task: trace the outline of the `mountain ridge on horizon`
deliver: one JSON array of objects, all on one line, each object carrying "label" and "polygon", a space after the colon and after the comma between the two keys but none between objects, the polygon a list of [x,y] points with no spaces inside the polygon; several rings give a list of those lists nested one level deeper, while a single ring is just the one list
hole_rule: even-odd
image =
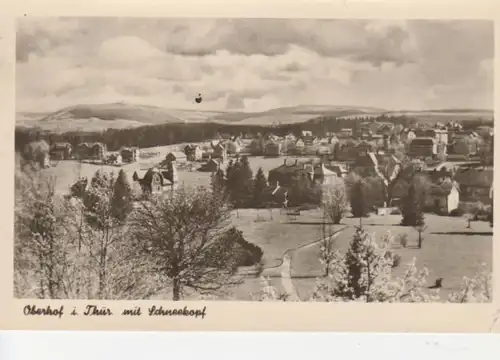
[{"label": "mountain ridge on horizon", "polygon": [[280,107],[262,111],[195,109],[186,109],[164,108],[159,106],[121,102],[113,103],[89,104],[79,104],[68,106],[54,112],[17,112],[16,121],[16,126],[27,127],[36,127],[52,131],[67,131],[75,128],[86,131],[102,130],[108,128],[125,128],[172,123],[222,123],[228,125],[255,125],[270,126],[278,124],[288,124],[305,122],[319,116],[332,116],[341,118],[345,117],[393,115],[395,116],[406,115],[421,117],[438,117],[493,118],[493,110],[479,109],[440,109],[418,110],[388,110],[380,108],[350,105],[304,104],[294,106]]}]

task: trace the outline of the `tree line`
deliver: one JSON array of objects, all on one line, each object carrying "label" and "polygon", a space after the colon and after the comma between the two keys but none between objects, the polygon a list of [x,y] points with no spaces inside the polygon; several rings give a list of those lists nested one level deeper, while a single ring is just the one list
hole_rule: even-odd
[{"label": "tree line", "polygon": [[[284,206],[283,201],[287,199],[289,207],[296,207],[308,205],[317,206],[321,203],[321,187],[313,183],[312,179],[298,179],[292,178],[290,186],[284,189],[281,196],[274,196],[272,191],[276,190],[276,186],[270,185],[262,168],[258,168],[254,176],[247,156],[243,156],[235,160],[230,160],[225,172],[220,168],[212,175],[211,184],[213,191],[224,197],[233,208],[272,208]],[[283,197],[283,192],[287,192],[287,198]]]},{"label": "tree line", "polygon": [[177,123],[150,125],[124,129],[109,129],[102,131],[71,131],[63,133],[52,132],[35,127],[31,128],[15,127],[15,148],[19,151],[32,141],[44,140],[51,144],[57,142],[67,142],[75,146],[83,142],[103,142],[109,150],[115,151],[124,146],[136,146],[143,148],[168,145],[186,142],[198,142],[217,137],[221,133],[226,133],[233,136],[245,134],[254,136],[258,134],[272,134],[283,136],[290,133],[300,137],[302,131],[307,130],[311,131],[317,136],[325,136],[329,132],[338,132],[344,128],[352,128],[355,132],[361,123],[367,121],[386,121],[404,125],[416,123],[416,119],[404,116],[382,116],[370,119],[361,117],[347,119],[334,116],[321,116],[302,123],[288,124],[282,124],[274,127],[259,125],[247,125],[212,123],[193,123],[189,124]]}]

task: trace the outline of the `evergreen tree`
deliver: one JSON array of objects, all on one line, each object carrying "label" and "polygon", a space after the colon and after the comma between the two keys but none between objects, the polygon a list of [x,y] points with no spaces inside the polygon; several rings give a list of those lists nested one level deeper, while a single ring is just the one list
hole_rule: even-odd
[{"label": "evergreen tree", "polygon": [[350,190],[350,195],[351,211],[354,217],[358,217],[359,218],[367,216],[368,212],[368,201],[367,203],[368,196],[367,192],[366,185],[363,180],[357,180],[352,186]]},{"label": "evergreen tree", "polygon": [[113,188],[113,192],[111,200],[112,213],[115,218],[120,221],[125,221],[128,215],[132,212],[133,208],[132,190],[125,173],[123,170],[120,170],[116,181]]},{"label": "evergreen tree", "polygon": [[242,156],[240,161],[239,161],[241,172],[241,178],[245,183],[251,182],[253,178],[253,174],[249,163],[248,157],[245,155],[246,156]]},{"label": "evergreen tree", "polygon": [[422,209],[422,205],[421,194],[414,181],[412,181],[409,187],[408,192],[402,199],[402,204],[400,208],[402,214],[402,218],[401,225],[406,226],[422,226],[425,224],[424,217]]},{"label": "evergreen tree", "polygon": [[225,175],[226,181],[225,183],[226,187],[226,191],[230,194],[235,187],[235,185],[236,179],[234,169],[235,171],[235,165],[233,161],[234,160],[230,160],[226,169],[226,177]]},{"label": "evergreen tree", "polygon": [[264,192],[267,187],[267,180],[265,175],[261,167],[260,167],[257,172],[253,183],[253,192],[254,202],[256,207],[261,207],[264,200],[263,198]]},{"label": "evergreen tree", "polygon": [[366,295],[368,282],[366,281],[362,281],[363,275],[366,275],[367,270],[375,254],[369,240],[369,235],[359,226],[356,230],[350,243],[349,248],[345,256],[344,260],[347,282],[338,284],[339,285],[335,292],[337,296],[350,299],[357,299],[364,295]]},{"label": "evergreen tree", "polygon": [[112,172],[111,174],[101,173],[100,171],[96,171],[91,181],[90,185],[86,191],[83,198],[83,202],[85,209],[86,220],[89,225],[100,230],[106,229],[115,225],[116,219],[113,215],[113,210],[111,206],[111,200],[113,192],[113,186],[115,182]]},{"label": "evergreen tree", "polygon": [[253,180],[252,171],[247,157],[243,156],[240,160],[230,165],[227,170],[227,189],[230,202],[237,208],[248,206],[252,199]]}]

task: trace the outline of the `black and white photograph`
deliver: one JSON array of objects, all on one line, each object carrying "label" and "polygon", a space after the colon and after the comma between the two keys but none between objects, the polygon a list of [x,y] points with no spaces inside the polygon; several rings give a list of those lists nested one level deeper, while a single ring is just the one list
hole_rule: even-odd
[{"label": "black and white photograph", "polygon": [[15,71],[15,183],[13,289],[15,299],[200,301],[414,303],[491,303],[493,264],[494,22],[490,20],[235,18],[25,17],[16,18]]}]

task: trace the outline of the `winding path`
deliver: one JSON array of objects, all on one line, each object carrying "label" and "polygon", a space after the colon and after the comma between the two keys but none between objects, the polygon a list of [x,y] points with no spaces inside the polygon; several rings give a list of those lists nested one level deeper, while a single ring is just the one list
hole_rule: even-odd
[{"label": "winding path", "polygon": [[[281,265],[279,266],[280,270],[281,278],[282,285],[286,293],[288,294],[291,301],[296,301],[300,300],[300,299],[292,282],[291,269],[291,265],[292,257],[295,252],[315,245],[323,240],[325,238],[321,238],[312,242],[302,245],[294,249],[288,249],[283,256]],[[350,226],[346,226],[334,232],[330,237],[333,238],[337,237],[342,231]]]}]

